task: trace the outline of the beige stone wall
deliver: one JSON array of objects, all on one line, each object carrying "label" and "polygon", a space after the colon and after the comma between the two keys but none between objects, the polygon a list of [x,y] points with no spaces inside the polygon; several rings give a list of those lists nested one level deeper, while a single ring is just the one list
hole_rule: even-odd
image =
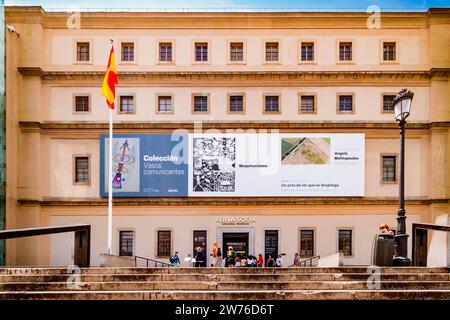
[{"label": "beige stone wall", "polygon": [[[119,68],[125,71],[138,70],[158,71],[163,70],[232,70],[236,71],[285,70],[369,70],[405,70],[404,68],[415,70],[426,67],[427,55],[420,48],[426,45],[426,35],[419,30],[401,30],[394,32],[387,30],[382,30],[376,34],[372,31],[361,29],[329,29],[322,30],[312,29],[307,30],[287,29],[280,30],[272,29],[231,30],[169,30],[165,29],[153,30],[76,30],[57,30],[46,36],[47,47],[51,49],[51,55],[46,58],[45,65],[56,70],[92,70],[101,69],[110,47],[110,39],[114,40],[116,52],[120,54],[120,42],[135,42],[136,63],[132,64],[122,64],[119,55],[117,60]],[[243,41],[246,45],[245,55],[247,59],[245,65],[230,64],[227,59],[229,41]],[[74,60],[77,41],[92,41],[93,49],[92,65],[77,65]],[[157,54],[158,42],[170,41],[175,43],[174,64],[170,66],[159,64]],[[385,66],[381,59],[382,41],[398,41],[398,63]],[[301,42],[316,41],[316,65],[300,64],[299,43]],[[353,41],[354,64],[341,65],[337,59],[338,41]],[[275,64],[269,64],[264,61],[264,41],[276,41],[280,43],[280,61]],[[208,42],[210,46],[208,53],[211,59],[207,65],[195,64],[193,57],[194,42]]]},{"label": "beige stone wall", "polygon": [[[347,260],[348,264],[367,264],[374,229],[379,223],[386,222],[395,226],[396,206],[392,202],[398,195],[398,184],[380,184],[380,153],[398,154],[399,150],[398,130],[391,114],[381,113],[381,93],[396,92],[405,87],[415,92],[412,113],[408,121],[406,153],[406,187],[408,223],[415,221],[434,222],[449,212],[450,184],[450,84],[449,79],[450,53],[449,13],[437,10],[423,13],[383,13],[381,29],[367,29],[365,13],[301,13],[271,14],[219,13],[215,14],[173,13],[82,13],[81,29],[67,29],[68,14],[44,12],[40,7],[22,8],[6,7],[6,20],[20,33],[20,37],[7,32],[7,228],[18,228],[82,222],[93,224],[93,262],[106,247],[106,207],[99,197],[99,133],[106,133],[107,110],[100,89],[111,37],[114,41],[117,56],[121,40],[136,41],[136,64],[122,64],[118,58],[119,81],[118,94],[136,94],[136,115],[114,115],[114,122],[121,126],[120,132],[170,132],[178,122],[211,121],[227,126],[243,123],[246,127],[255,128],[283,125],[288,121],[298,125],[305,123],[305,132],[361,132],[366,134],[366,196],[361,199],[315,199],[319,204],[273,205],[246,205],[246,199],[238,199],[243,205],[236,207],[213,204],[206,207],[187,205],[172,206],[146,205],[140,206],[120,205],[115,208],[114,228],[131,227],[137,229],[136,248],[141,255],[154,257],[154,228],[169,227],[175,229],[174,247],[185,253],[190,251],[193,228],[207,228],[210,243],[218,230],[213,218],[218,215],[244,214],[257,216],[255,248],[262,251],[263,228],[280,228],[280,250],[290,256],[299,249],[296,239],[299,226],[317,227],[317,253],[323,255],[335,253],[334,235],[336,226],[355,227],[355,257]],[[59,235],[7,241],[7,264],[68,264],[71,258],[71,235]],[[72,185],[72,157],[76,154],[91,154],[91,183],[87,186]],[[314,92],[318,98],[318,113],[313,115],[298,115],[298,92]],[[209,92],[212,110],[206,115],[191,115],[191,92]],[[244,40],[246,64],[233,66],[226,62],[229,40]],[[174,65],[159,65],[155,59],[158,40],[175,42]],[[234,115],[226,113],[226,95],[233,92],[246,93],[246,114]],[[355,94],[355,114],[336,114],[336,92],[351,92]],[[176,111],[171,115],[155,115],[156,93],[173,93]],[[192,64],[193,41],[209,41],[211,62],[203,65]],[[281,113],[277,115],[263,115],[262,110],[263,93],[281,93]],[[302,40],[316,42],[316,64],[298,64],[299,44]],[[280,41],[280,64],[266,64],[262,61],[264,40]],[[337,44],[339,40],[353,41],[354,64],[336,64]],[[92,64],[74,64],[76,40],[91,41]],[[92,96],[92,112],[83,115],[73,114],[73,94],[86,93]],[[382,41],[397,41],[398,63],[380,63]],[[142,129],[131,128],[136,121],[149,127]],[[61,203],[77,200],[77,206]],[[285,130],[298,133],[304,129]]]},{"label": "beige stone wall", "polygon": [[[264,230],[279,230],[279,253],[286,253],[285,264],[292,265],[294,253],[299,251],[299,228],[315,228],[315,254],[325,257],[337,252],[337,229],[350,227],[353,231],[353,256],[344,258],[344,265],[370,265],[372,240],[380,223],[387,223],[395,227],[396,223],[395,216],[396,208],[392,206],[366,208],[346,206],[329,208],[321,206],[311,207],[306,206],[302,208],[294,207],[198,207],[188,208],[178,207],[174,208],[166,207],[153,208],[147,207],[116,207],[114,211],[113,228],[114,234],[113,253],[118,254],[118,238],[119,230],[133,230],[135,234],[135,255],[142,256],[167,262],[168,259],[156,257],[156,233],[157,229],[172,230],[172,249],[180,252],[180,259],[192,253],[193,248],[192,239],[194,230],[207,230],[207,254],[216,240],[221,246],[222,240],[218,235],[218,228],[234,228],[234,226],[225,226],[215,222],[215,217],[235,215],[255,217],[256,222],[239,227],[254,229],[254,239],[250,239],[255,249],[254,254],[264,253]],[[81,210],[59,209],[58,212],[45,210],[52,225],[63,225],[75,223],[89,223],[92,227],[91,264],[100,265],[100,253],[105,252],[107,236],[106,207],[102,209],[89,208],[90,214],[82,214]],[[51,257],[49,262],[53,265],[69,265],[73,260],[72,236],[68,234],[51,236],[50,247]],[[411,231],[411,222],[420,222],[424,208],[411,207],[408,216],[408,230]]]},{"label": "beige stone wall", "polygon": [[[219,83],[217,87],[206,86],[202,87],[185,85],[176,87],[152,86],[120,86],[116,93],[116,104],[119,104],[119,95],[134,95],[136,110],[135,114],[120,114],[116,112],[114,116],[114,122],[171,121],[297,121],[375,121],[394,122],[394,114],[382,112],[382,94],[395,93],[401,90],[402,86],[341,86],[337,85],[329,86],[300,86],[291,88],[279,87],[274,81],[271,85],[263,84],[259,87],[244,87],[225,86]],[[108,118],[108,112],[98,86],[94,87],[65,86],[51,85],[49,104],[43,105],[43,121],[90,121],[105,122]],[[415,93],[413,111],[409,121],[418,122],[427,122],[430,116],[429,105],[429,87],[410,87]],[[317,114],[299,114],[299,93],[309,93],[317,95]],[[210,101],[210,112],[206,114],[192,114],[192,93],[208,93]],[[245,94],[246,113],[242,114],[233,114],[228,112],[227,94],[240,93]],[[263,94],[281,94],[281,114],[263,114]],[[337,113],[337,93],[354,93],[354,104],[355,112],[351,114]],[[157,95],[168,95],[173,95],[174,114],[157,114]],[[91,113],[74,113],[73,104],[74,95],[84,95],[91,96]]]}]

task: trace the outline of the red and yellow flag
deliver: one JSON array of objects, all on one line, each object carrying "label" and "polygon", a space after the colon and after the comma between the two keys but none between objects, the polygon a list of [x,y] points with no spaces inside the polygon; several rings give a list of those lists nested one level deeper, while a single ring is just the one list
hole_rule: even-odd
[{"label": "red and yellow flag", "polygon": [[107,67],[103,82],[101,94],[105,97],[109,108],[114,110],[115,92],[115,87],[118,83],[117,71],[116,68],[114,50],[112,45],[111,48]]}]

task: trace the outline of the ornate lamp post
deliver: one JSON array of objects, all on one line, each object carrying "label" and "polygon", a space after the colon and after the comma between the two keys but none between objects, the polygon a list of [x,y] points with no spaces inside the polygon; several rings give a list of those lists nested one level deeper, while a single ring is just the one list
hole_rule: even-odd
[{"label": "ornate lamp post", "polygon": [[402,89],[392,102],[394,107],[396,120],[399,121],[401,143],[400,146],[400,165],[399,188],[399,208],[397,214],[397,219],[398,223],[397,232],[395,238],[395,255],[393,261],[393,266],[410,266],[411,262],[407,255],[407,242],[408,236],[406,233],[406,212],[404,206],[404,169],[405,147],[405,133],[406,119],[410,113],[414,93],[406,89]]}]

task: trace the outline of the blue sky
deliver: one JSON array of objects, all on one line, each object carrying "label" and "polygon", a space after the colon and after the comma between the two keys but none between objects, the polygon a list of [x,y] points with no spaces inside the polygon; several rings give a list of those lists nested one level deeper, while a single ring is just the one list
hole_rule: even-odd
[{"label": "blue sky", "polygon": [[210,0],[144,0],[65,0],[5,0],[5,5],[40,5],[48,9],[54,8],[59,9],[69,9],[73,7],[86,8],[111,8],[142,9],[146,8],[155,10],[158,9],[182,9],[180,8],[194,9],[219,10],[223,8],[230,10],[234,9],[249,10],[269,10],[284,9],[311,10],[315,9],[322,10],[339,10],[366,11],[367,7],[372,5],[376,5],[380,7],[382,11],[410,10],[425,10],[430,7],[450,7],[450,0],[382,0],[378,1],[374,0],[349,0],[345,1],[331,0],[322,1],[314,0]]}]

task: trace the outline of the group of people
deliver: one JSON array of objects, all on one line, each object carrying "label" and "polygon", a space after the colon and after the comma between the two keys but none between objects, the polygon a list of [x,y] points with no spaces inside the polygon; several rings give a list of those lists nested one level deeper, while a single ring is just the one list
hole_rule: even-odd
[{"label": "group of people", "polygon": [[[283,267],[283,261],[281,255],[279,255],[275,258],[270,255],[269,254],[265,264],[262,254],[259,254],[258,257],[251,255],[248,256],[237,254],[235,249],[231,246],[228,247],[225,256],[223,256],[220,248],[214,243],[211,255],[213,258],[213,263],[211,263],[211,267],[279,267]],[[194,259],[192,259],[195,267],[200,267],[205,266],[206,257],[201,248],[196,248],[196,253]],[[170,262],[174,268],[181,265],[181,263],[177,252],[175,252],[173,256],[170,257]]]},{"label": "group of people", "polygon": [[212,255],[214,259],[214,263],[210,267],[264,267],[262,266],[271,267],[282,267],[282,259],[280,254],[275,260],[270,254],[264,266],[264,260],[262,254],[259,254],[258,257],[252,255],[246,256],[237,254],[235,249],[231,246],[228,247],[225,256],[222,256],[222,253],[216,242],[214,242],[211,256]]},{"label": "group of people", "polygon": [[[268,255],[265,265],[262,254],[259,254],[258,257],[251,255],[247,256],[240,256],[232,246],[229,246],[225,256],[223,256],[220,247],[218,247],[217,242],[214,242],[211,255],[213,258],[213,262],[210,267],[283,267],[283,261],[281,255],[277,255],[275,259],[272,255]],[[194,266],[199,267],[205,266],[206,257],[202,250],[199,246],[196,250]],[[379,227],[379,233],[394,235],[394,233],[391,229],[388,224],[381,224]],[[178,256],[178,252],[176,252],[170,259],[172,266],[176,267],[181,264]],[[293,267],[300,267],[300,257],[298,253],[295,253]]]},{"label": "group of people", "polygon": [[[196,253],[194,259],[192,260],[194,264],[195,267],[201,267],[205,265],[206,258],[202,251],[203,250],[199,247],[197,248],[196,249]],[[178,255],[178,251],[176,252],[175,252],[173,256],[171,256],[169,260],[172,266],[175,267],[177,267],[182,264],[181,263]]]}]

